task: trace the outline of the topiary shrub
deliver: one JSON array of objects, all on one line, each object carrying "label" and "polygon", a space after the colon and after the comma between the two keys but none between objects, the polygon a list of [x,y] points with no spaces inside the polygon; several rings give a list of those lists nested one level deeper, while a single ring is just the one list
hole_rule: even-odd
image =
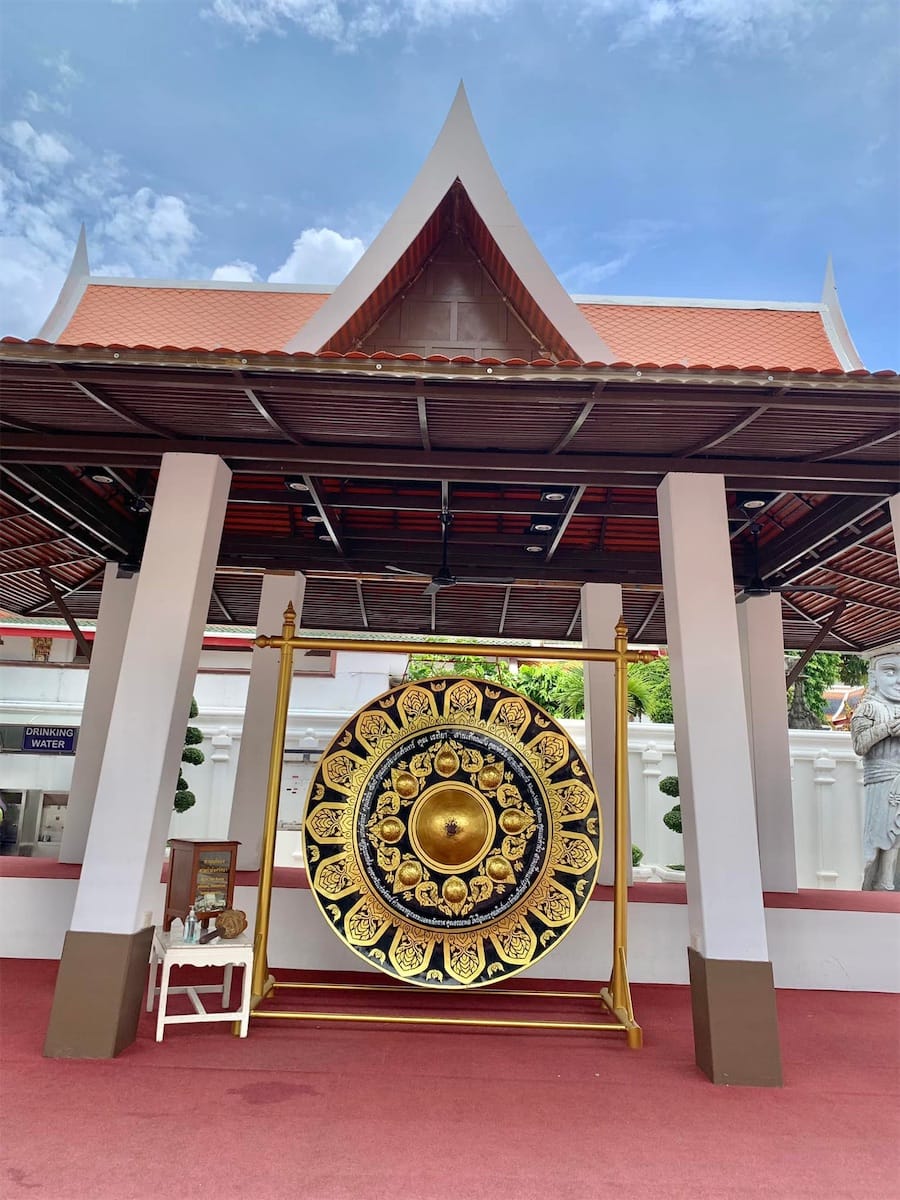
[{"label": "topiary shrub", "polygon": [[[188,725],[185,735],[185,744],[180,761],[196,766],[201,765],[205,760],[205,756],[199,746],[203,739],[203,732],[197,727]],[[195,805],[196,799],[180,769],[173,804],[175,811],[182,813]],[[197,718],[198,708],[195,699],[191,699],[189,719]]]},{"label": "topiary shrub", "polygon": [[[663,817],[663,821],[667,828],[678,834],[682,834],[682,820],[681,805],[676,803]],[[676,799],[680,794],[678,776],[669,776],[662,779],[659,784],[659,788],[662,793]]]},{"label": "topiary shrub", "polygon": [[637,846],[632,844],[632,863],[633,867],[638,867],[643,857],[643,851]]}]

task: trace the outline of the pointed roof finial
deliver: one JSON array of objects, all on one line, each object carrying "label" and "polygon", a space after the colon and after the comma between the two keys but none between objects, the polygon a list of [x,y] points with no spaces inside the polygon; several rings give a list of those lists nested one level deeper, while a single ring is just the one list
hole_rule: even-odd
[{"label": "pointed roof finial", "polygon": [[90,278],[90,272],[85,225],[82,222],[70,267],[53,308],[41,328],[37,336],[49,342],[55,342],[64,331],[75,311]]},{"label": "pointed roof finial", "polygon": [[417,239],[457,179],[506,262],[543,317],[572,351],[584,361],[614,361],[615,355],[585,317],[546,262],[518,216],[489,157],[471,110],[462,80],[437,139],[415,179],[389,220],[348,275],[284,348],[288,351],[320,352],[376,292]]},{"label": "pointed roof finial", "polygon": [[832,254],[828,253],[820,303],[825,310],[823,314],[825,327],[835,353],[845,370],[860,369],[864,365],[854,344],[845,321],[838,296]]}]

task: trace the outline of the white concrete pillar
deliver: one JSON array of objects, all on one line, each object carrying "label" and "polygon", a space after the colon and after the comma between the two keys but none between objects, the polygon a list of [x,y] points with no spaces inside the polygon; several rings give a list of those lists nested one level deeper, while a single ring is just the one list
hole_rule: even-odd
[{"label": "white concrete pillar", "polygon": [[59,858],[60,862],[79,863],[83,861],[122,658],[137,582],[137,574],[119,577],[118,564],[111,562],[106,565],[76,753],[69,794]]},{"label": "white concrete pillar", "polygon": [[683,826],[690,941],[688,952],[696,1063],[716,1083],[780,1086],[782,1078],[774,984],[768,953],[757,836],[750,749],[734,594],[724,479],[716,475],[669,474],[658,488],[659,526]]},{"label": "white concrete pillar", "polygon": [[[241,841],[237,861],[238,869],[249,870],[259,869],[264,814],[280,655],[274,649],[253,648],[251,668],[229,825],[229,839]],[[257,623],[257,634],[280,634],[285,608],[292,602],[299,619],[302,609],[306,578],[298,572],[272,572],[264,574]]]},{"label": "white concrete pillar", "polygon": [[707,958],[768,961],[750,754],[723,478],[715,475],[668,475],[659,488],[660,537],[681,802],[684,816],[684,841],[691,945]]},{"label": "white concrete pillar", "polygon": [[[585,699],[585,732],[586,752],[599,796],[603,828],[603,850],[598,880],[602,884],[612,884],[614,880],[615,754],[615,716],[614,665],[610,663],[585,662],[584,667]],[[585,584],[581,590],[581,614],[582,642],[585,647],[608,649],[614,646],[615,626],[622,616],[622,587],[614,584]],[[630,822],[629,807],[626,801],[625,818]],[[629,883],[631,879],[631,866],[629,861]]]},{"label": "white concrete pillar", "polygon": [[196,676],[232,473],[218,457],[202,455],[166,454],[163,459],[113,707],[81,877],[73,913],[71,930],[131,934],[153,923],[159,888],[160,872],[194,683]]},{"label": "white concrete pillar", "polygon": [[737,606],[737,613],[752,765],[762,882],[765,891],[792,892],[797,891],[797,877],[784,660],[783,628],[780,596],[776,592],[763,596],[747,596]]}]

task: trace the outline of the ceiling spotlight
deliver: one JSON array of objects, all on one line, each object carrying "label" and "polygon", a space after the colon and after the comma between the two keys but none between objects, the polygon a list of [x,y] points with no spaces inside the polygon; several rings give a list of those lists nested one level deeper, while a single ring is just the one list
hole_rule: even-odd
[{"label": "ceiling spotlight", "polygon": [[125,504],[134,514],[139,515],[147,514],[151,511],[151,507],[148,501],[144,498],[140,496],[132,496]]},{"label": "ceiling spotlight", "polygon": [[566,499],[567,493],[564,491],[557,489],[553,489],[549,490],[544,490],[541,495],[542,501],[549,502],[558,502]]},{"label": "ceiling spotlight", "polygon": [[114,478],[103,468],[88,469],[87,475],[95,482],[104,485],[109,485],[114,482]]},{"label": "ceiling spotlight", "polygon": [[748,492],[746,493],[738,493],[736,498],[737,504],[745,513],[749,513],[757,511],[765,507],[770,502],[771,496],[768,494]]},{"label": "ceiling spotlight", "polygon": [[322,523],[324,520],[323,516],[317,512],[315,512],[307,515],[307,520],[312,523]]},{"label": "ceiling spotlight", "polygon": [[540,545],[530,544],[525,547],[526,552],[531,553],[540,553],[543,551],[544,547]]},{"label": "ceiling spotlight", "polygon": [[530,532],[535,533],[546,533],[551,531],[554,527],[554,523],[546,518],[533,518],[530,525]]},{"label": "ceiling spotlight", "polygon": [[289,476],[284,478],[284,484],[287,489],[299,492],[309,492],[309,486],[302,477],[294,476]]},{"label": "ceiling spotlight", "polygon": [[318,540],[322,542],[326,542],[330,543],[332,539],[327,533],[318,535]]}]

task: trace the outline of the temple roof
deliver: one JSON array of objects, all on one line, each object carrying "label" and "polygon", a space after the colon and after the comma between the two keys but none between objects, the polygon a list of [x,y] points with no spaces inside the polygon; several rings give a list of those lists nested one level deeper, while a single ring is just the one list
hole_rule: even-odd
[{"label": "temple roof", "polygon": [[[611,350],[609,360],[642,363],[773,368],[845,369],[859,364],[842,361],[826,325],[827,311],[822,304],[775,304],[604,297],[579,300],[577,306]],[[111,345],[269,351],[282,349],[329,297],[327,288],[279,290],[263,285],[208,285],[90,278],[86,281],[76,307],[62,331],[52,340],[64,345]]]}]

